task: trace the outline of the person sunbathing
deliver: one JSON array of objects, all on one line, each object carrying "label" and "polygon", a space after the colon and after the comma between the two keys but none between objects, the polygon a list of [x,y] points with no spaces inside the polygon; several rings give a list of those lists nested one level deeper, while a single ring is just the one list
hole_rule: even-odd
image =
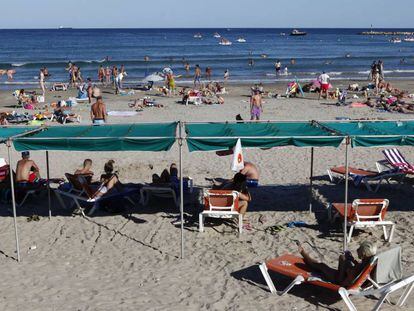
[{"label": "person sunbathing", "polygon": [[30,160],[30,155],[29,151],[25,151],[21,153],[22,159],[17,162],[16,171],[16,183],[20,186],[26,186],[32,184],[37,184],[41,180],[39,167],[37,165],[33,160]]},{"label": "person sunbathing", "polygon": [[377,251],[376,245],[368,241],[363,241],[357,250],[358,257],[362,260],[359,262],[355,260],[351,253],[347,251],[339,256],[338,265],[337,269],[332,268],[325,264],[311,257],[304,249],[302,245],[298,244],[298,250],[307,265],[313,270],[321,274],[322,279],[341,286],[346,287],[352,285],[360,273],[371,263],[373,256],[375,256]]},{"label": "person sunbathing", "polygon": [[178,181],[178,171],[177,167],[175,163],[172,163],[170,166],[169,171],[166,169],[162,170],[164,171],[160,174],[161,175],[155,174],[152,175],[152,184],[158,185],[162,184],[173,183]]},{"label": "person sunbathing", "polygon": [[90,201],[94,201],[100,198],[116,189],[119,191],[123,190],[122,189],[122,184],[119,180],[118,176],[116,172],[114,172],[114,168],[113,164],[116,162],[113,160],[109,160],[104,166],[104,174],[102,174],[100,180],[101,184],[98,189],[94,197],[90,199]]},{"label": "person sunbathing", "polygon": [[2,126],[9,125],[9,122],[7,120],[7,113],[0,113],[0,125]]},{"label": "person sunbathing", "polygon": [[93,163],[91,159],[85,159],[83,163],[83,167],[81,169],[77,169],[74,174],[75,175],[81,175],[88,176],[92,177],[94,174],[92,170],[91,171],[92,163]]}]

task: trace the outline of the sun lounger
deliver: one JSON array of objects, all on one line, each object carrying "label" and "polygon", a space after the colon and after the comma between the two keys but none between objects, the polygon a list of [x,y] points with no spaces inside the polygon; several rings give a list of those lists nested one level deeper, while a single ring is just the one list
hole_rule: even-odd
[{"label": "sun lounger", "polygon": [[219,218],[238,218],[239,235],[242,233],[243,218],[239,211],[239,203],[238,192],[229,190],[207,190],[204,194],[204,199],[205,207],[204,211],[199,214],[199,231],[202,232],[204,231],[204,220],[206,217]]},{"label": "sun lounger", "polygon": [[178,206],[178,202],[176,193],[172,186],[170,184],[165,186],[158,185],[160,186],[155,186],[149,185],[142,187],[140,191],[140,204],[144,206],[147,206],[151,197],[171,198],[176,206]]},{"label": "sun lounger", "polygon": [[[368,228],[377,226],[381,226],[383,229],[385,241],[391,242],[395,228],[395,222],[384,220],[386,215],[389,204],[388,199],[356,199],[352,204],[348,204],[347,213],[347,219],[349,230],[347,237],[347,242],[350,243],[354,229],[363,228]],[[329,205],[329,215],[336,211],[336,215],[343,219],[345,214],[345,204],[341,203],[333,203]],[[389,232],[387,232],[387,226],[391,227]]]},{"label": "sun lounger", "polygon": [[[374,192],[378,191],[383,181],[386,181],[389,185],[392,180],[398,181],[396,182],[400,185],[406,174],[395,170],[391,170],[385,171],[378,173],[378,172],[355,168],[353,167],[348,167],[349,176],[353,181],[355,186],[359,186],[360,184],[364,184],[369,191]],[[343,166],[334,167],[327,170],[328,175],[332,183],[335,181],[334,174],[338,175],[344,178],[347,169]]]},{"label": "sun lounger", "polygon": [[[396,304],[401,307],[405,302],[413,288],[414,279],[414,275],[406,278],[395,280],[383,286],[377,283],[373,284],[372,280],[374,279],[373,275],[377,269],[383,269],[383,266],[374,269],[379,261],[376,255],[367,266],[355,279],[351,285],[345,288],[340,285],[323,280],[318,274],[313,272],[311,268],[304,262],[303,258],[289,254],[286,254],[263,263],[259,265],[260,269],[268,287],[272,293],[276,293],[280,296],[286,294],[295,286],[304,283],[314,285],[339,294],[347,306],[349,310],[353,311],[357,310],[355,306],[351,301],[350,296],[380,296],[379,300],[372,310],[379,310],[381,306],[390,294],[404,287],[407,287]],[[269,274],[269,270],[293,279],[293,280],[282,292],[277,290]],[[374,286],[363,288],[364,283],[371,282]]]}]

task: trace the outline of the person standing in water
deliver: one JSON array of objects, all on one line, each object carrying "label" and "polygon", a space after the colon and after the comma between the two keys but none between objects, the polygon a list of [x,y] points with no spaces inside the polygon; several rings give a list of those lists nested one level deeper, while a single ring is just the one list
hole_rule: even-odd
[{"label": "person standing in water", "polygon": [[198,83],[199,86],[201,86],[201,69],[198,64],[197,64],[195,68],[194,81],[194,87],[196,87]]},{"label": "person standing in water", "polygon": [[281,67],[282,66],[280,60],[278,59],[275,64],[275,66],[276,76],[280,75]]},{"label": "person standing in water", "polygon": [[224,73],[224,81],[228,81],[229,77],[230,79],[230,74],[228,69],[226,69]]},{"label": "person standing in water", "polygon": [[40,87],[42,91],[42,95],[45,96],[45,77],[44,68],[41,68],[39,72],[39,81]]}]

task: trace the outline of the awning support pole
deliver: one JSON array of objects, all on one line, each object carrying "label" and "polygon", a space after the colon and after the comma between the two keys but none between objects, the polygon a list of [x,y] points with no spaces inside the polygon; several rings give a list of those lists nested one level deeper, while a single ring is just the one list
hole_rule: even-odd
[{"label": "awning support pole", "polygon": [[345,157],[345,202],[344,217],[344,233],[343,250],[346,251],[347,249],[347,226],[348,206],[348,193],[349,173],[349,159],[348,152],[350,142],[350,138],[348,137],[346,138]]},{"label": "awning support pole", "polygon": [[20,252],[19,241],[17,223],[16,202],[15,193],[14,182],[12,164],[12,159],[10,150],[11,146],[11,142],[10,139],[7,143],[8,153],[8,157],[10,172],[10,180],[11,188],[12,200],[13,216],[14,220],[15,236],[16,243],[17,261],[19,262],[21,261]]},{"label": "awning support pole", "polygon": [[310,178],[309,203],[309,211],[311,214],[312,210],[313,194],[313,176],[314,158],[314,147],[311,147],[311,156],[310,173]]},{"label": "awning support pole", "polygon": [[182,127],[183,125],[181,121],[179,121],[179,137],[178,141],[179,147],[179,155],[180,177],[180,213],[181,235],[181,259],[185,258],[184,257],[184,201],[183,194],[184,196],[183,189],[183,164],[182,147],[183,143],[182,132]]},{"label": "awning support pole", "polygon": [[50,152],[46,151],[46,158],[47,176],[47,181],[48,199],[48,204],[49,216],[49,220],[50,220],[52,215],[51,212],[51,196],[50,181],[50,177],[49,160],[49,153]]}]

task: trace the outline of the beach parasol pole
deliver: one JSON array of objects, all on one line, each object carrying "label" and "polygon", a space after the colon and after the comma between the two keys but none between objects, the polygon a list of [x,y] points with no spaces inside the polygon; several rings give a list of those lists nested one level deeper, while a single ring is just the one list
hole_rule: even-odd
[{"label": "beach parasol pole", "polygon": [[15,237],[16,243],[17,261],[19,262],[21,261],[20,252],[19,241],[17,223],[16,202],[14,184],[13,172],[12,165],[12,158],[10,150],[11,146],[11,140],[8,140],[7,143],[8,152],[8,156],[10,176],[11,191],[12,197],[12,201],[13,215],[14,221]]},{"label": "beach parasol pole", "polygon": [[311,214],[312,210],[313,192],[312,193],[313,187],[313,176],[314,158],[314,147],[311,147],[311,155],[310,172],[310,185],[309,202],[309,211]]},{"label": "beach parasol pole", "polygon": [[178,141],[179,147],[179,155],[180,177],[180,213],[181,235],[181,259],[185,258],[184,257],[184,210],[183,189],[183,160],[182,147],[183,143],[182,134],[182,123],[183,122],[179,121],[179,137]]},{"label": "beach parasol pole", "polygon": [[46,151],[46,159],[47,177],[47,181],[48,199],[48,204],[49,220],[50,220],[52,215],[51,214],[51,197],[50,180],[50,176],[49,159],[49,153],[50,152]]},{"label": "beach parasol pole", "polygon": [[349,148],[350,138],[348,137],[346,138],[345,157],[345,194],[344,221],[344,233],[343,250],[346,251],[347,249],[347,227],[348,207],[348,192],[349,172],[349,157],[348,152],[349,154]]}]

